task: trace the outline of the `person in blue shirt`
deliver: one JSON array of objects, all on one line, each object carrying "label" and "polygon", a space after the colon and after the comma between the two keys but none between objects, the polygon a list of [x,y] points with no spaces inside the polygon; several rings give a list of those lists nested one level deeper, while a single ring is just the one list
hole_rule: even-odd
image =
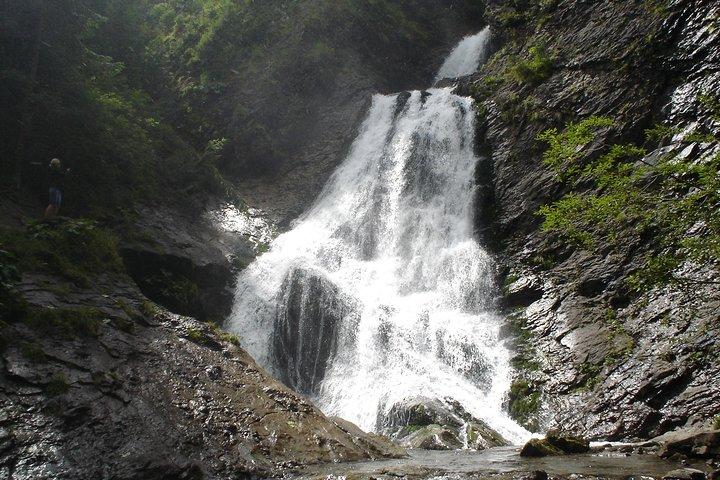
[{"label": "person in blue shirt", "polygon": [[65,177],[69,169],[63,169],[60,159],[54,157],[49,164],[48,178],[49,188],[49,203],[45,211],[45,218],[50,218],[54,217],[58,214],[62,201],[62,191],[64,187],[64,183]]}]

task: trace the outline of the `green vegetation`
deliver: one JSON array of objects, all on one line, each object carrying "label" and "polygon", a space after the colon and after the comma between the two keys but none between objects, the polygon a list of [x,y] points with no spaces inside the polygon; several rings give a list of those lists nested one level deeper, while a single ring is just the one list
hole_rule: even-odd
[{"label": "green vegetation", "polygon": [[[585,249],[596,251],[600,248],[616,248],[632,240],[652,235],[655,249],[646,253],[644,265],[630,277],[629,284],[633,289],[638,290],[669,283],[691,284],[708,282],[677,274],[678,267],[688,262],[715,269],[720,261],[720,170],[720,155],[699,161],[668,154],[651,163],[643,160],[645,149],[634,145],[596,146],[604,153],[590,154],[588,147],[600,131],[614,127],[611,118],[591,117],[583,121],[569,124],[562,132],[552,128],[537,137],[549,145],[542,159],[560,178],[575,188],[557,202],[541,207],[540,214],[544,217],[543,230]],[[648,138],[653,141],[668,135],[665,128],[656,128],[649,131]]]},{"label": "green vegetation", "polygon": [[237,336],[224,330],[218,325],[216,323],[210,322],[209,324],[211,329],[215,335],[217,335],[220,340],[226,342],[230,343],[236,346],[240,346],[240,341]]},{"label": "green vegetation", "polygon": [[82,307],[75,308],[47,308],[31,310],[28,316],[24,321],[26,324],[39,333],[57,335],[67,338],[84,337],[97,337],[101,322],[105,317],[100,310],[94,308]]},{"label": "green vegetation", "polygon": [[33,363],[42,363],[46,361],[46,357],[44,352],[41,346],[36,343],[22,342],[20,345],[20,349],[21,353],[25,358]]},{"label": "green vegetation", "polygon": [[69,391],[70,384],[67,378],[64,374],[60,373],[56,373],[50,378],[48,382],[45,386],[45,392],[50,396],[56,396],[61,395]]},{"label": "green vegetation", "polygon": [[716,430],[720,430],[720,415],[716,415],[713,420],[713,428]]},{"label": "green vegetation", "polygon": [[553,10],[558,4],[560,0],[512,0],[499,3],[490,14],[497,19],[501,26],[512,31],[512,30],[531,27],[537,24],[543,24],[549,12]]},{"label": "green vegetation", "polygon": [[509,410],[510,416],[524,427],[534,433],[539,430],[539,425],[537,416],[540,408],[540,392],[536,391],[532,385],[526,379],[516,379],[511,385],[509,396]]},{"label": "green vegetation", "polygon": [[583,362],[578,369],[581,377],[580,382],[574,389],[575,392],[583,392],[590,391],[596,387],[600,382],[600,376],[603,366],[601,365],[590,362]]},{"label": "green vegetation", "polygon": [[697,100],[701,106],[705,109],[712,119],[720,122],[720,96],[710,93],[704,93],[699,95]]},{"label": "green vegetation", "polygon": [[537,85],[541,83],[551,76],[554,68],[555,61],[545,47],[540,45],[530,46],[527,58],[520,58],[509,68],[508,75],[517,82],[533,85]]},{"label": "green vegetation", "polygon": [[153,303],[148,300],[144,300],[141,304],[140,308],[142,314],[146,316],[151,318],[156,316],[159,312],[158,307]]},{"label": "green vegetation", "polygon": [[113,235],[93,221],[82,219],[75,220],[67,219],[50,224],[41,222],[31,224],[26,230],[0,229],[0,244],[6,253],[5,261],[9,263],[8,268],[13,268],[19,271],[39,271],[59,276],[83,287],[89,286],[93,275],[102,272],[120,272],[124,268],[117,250],[117,240]]}]

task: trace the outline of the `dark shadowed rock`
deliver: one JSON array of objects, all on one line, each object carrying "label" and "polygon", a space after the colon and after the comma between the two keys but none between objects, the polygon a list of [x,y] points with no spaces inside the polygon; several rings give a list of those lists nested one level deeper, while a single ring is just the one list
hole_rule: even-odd
[{"label": "dark shadowed rock", "polygon": [[274,358],[282,379],[288,386],[302,393],[313,393],[324,377],[327,366],[336,353],[338,329],[342,319],[351,312],[346,302],[340,295],[336,286],[318,273],[298,268],[289,270],[281,288],[280,295],[284,298],[275,318],[273,336],[273,348]]},{"label": "dark shadowed rock", "polygon": [[546,435],[546,440],[552,445],[560,449],[565,453],[573,454],[574,453],[585,453],[590,451],[590,445],[589,441],[583,438],[569,434],[551,430]]}]

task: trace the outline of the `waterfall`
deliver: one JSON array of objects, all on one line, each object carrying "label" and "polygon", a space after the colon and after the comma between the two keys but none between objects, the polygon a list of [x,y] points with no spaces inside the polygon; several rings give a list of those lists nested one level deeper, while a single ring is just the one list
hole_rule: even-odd
[{"label": "waterfall", "polygon": [[[379,428],[379,421],[397,401],[410,397],[453,398],[509,439],[517,441],[528,435],[502,411],[503,399],[510,386],[509,354],[499,336],[499,319],[493,308],[494,283],[493,260],[473,236],[474,169],[478,160],[473,151],[475,125],[471,99],[455,95],[449,87],[376,96],[346,159],[332,175],[312,207],[285,233],[277,237],[269,250],[246,268],[239,278],[234,309],[228,327],[239,335],[244,347],[261,363],[290,386],[311,397],[326,414],[343,417],[370,431]],[[478,60],[479,54],[469,51],[464,40],[458,48]]]},{"label": "waterfall", "polygon": [[443,79],[450,78],[456,78],[474,73],[480,63],[486,59],[491,36],[490,28],[487,27],[477,34],[465,37],[455,48],[444,62],[435,78],[436,82]]}]

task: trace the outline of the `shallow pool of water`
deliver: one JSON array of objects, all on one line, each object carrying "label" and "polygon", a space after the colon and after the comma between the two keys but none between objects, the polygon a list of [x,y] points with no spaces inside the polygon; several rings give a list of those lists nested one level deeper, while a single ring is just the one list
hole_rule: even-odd
[{"label": "shallow pool of water", "polygon": [[[519,447],[500,447],[478,452],[468,451],[432,451],[418,450],[410,451],[410,457],[404,459],[312,466],[295,478],[378,478],[406,477],[413,478],[448,478],[457,479],[473,477],[479,475],[510,474],[542,470],[553,476],[569,477],[573,475],[611,478],[642,477],[640,476],[659,478],[671,470],[683,467],[679,463],[667,461],[651,454],[628,454],[616,452],[605,452],[537,458],[526,458],[519,456]],[[691,466],[701,469],[705,466],[701,463]]]}]

